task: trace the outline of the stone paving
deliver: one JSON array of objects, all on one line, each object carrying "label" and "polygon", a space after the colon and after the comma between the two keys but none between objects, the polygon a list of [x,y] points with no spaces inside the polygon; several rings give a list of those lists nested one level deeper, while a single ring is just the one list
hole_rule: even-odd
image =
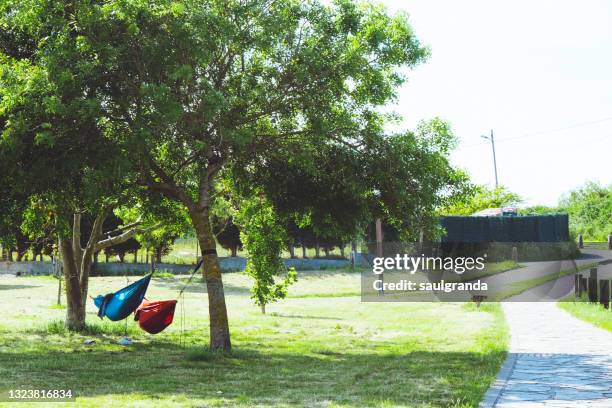
[{"label": "stone paving", "polygon": [[509,362],[512,363],[491,404],[497,408],[553,407],[560,408],[612,408],[612,333],[595,327],[571,316],[557,307],[555,302],[524,303],[520,302],[507,302],[502,305],[510,328],[511,338]]}]

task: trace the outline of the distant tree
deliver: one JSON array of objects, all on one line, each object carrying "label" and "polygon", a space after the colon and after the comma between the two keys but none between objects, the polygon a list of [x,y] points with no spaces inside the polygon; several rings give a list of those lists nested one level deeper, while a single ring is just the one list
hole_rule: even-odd
[{"label": "distant tree", "polygon": [[[135,252],[141,247],[139,242],[135,238],[131,238],[125,241],[104,249],[104,252],[107,258],[111,256],[117,256],[122,264],[125,260],[125,254]],[[104,222],[103,230],[107,232],[107,238],[116,236],[122,233],[121,226],[125,224],[123,220],[114,214],[110,214]],[[90,231],[91,225],[91,220],[83,220],[82,229],[87,232]]]},{"label": "distant tree", "polygon": [[534,215],[547,214],[560,212],[564,210],[559,207],[554,207],[542,205],[536,205],[532,206],[526,207],[519,209],[519,214],[524,215]]},{"label": "distant tree", "polygon": [[606,241],[608,234],[612,234],[612,186],[605,187],[599,184],[592,182],[588,182],[584,186],[572,191],[560,199],[559,207],[569,214],[570,230],[575,234],[583,234],[584,239],[592,241]]},{"label": "distant tree", "polygon": [[313,230],[312,226],[297,226],[296,224],[295,228],[291,228],[289,231],[296,245],[300,247],[302,251],[302,258],[305,259],[307,258],[307,249],[315,248],[317,239]]},{"label": "distant tree", "polygon": [[502,186],[495,188],[489,188],[485,186],[474,186],[469,193],[461,199],[441,208],[439,211],[442,215],[471,215],[479,211],[489,208],[496,208],[516,206],[522,202],[522,198],[517,194],[508,190],[507,188]]},{"label": "distant tree", "polygon": [[223,219],[214,217],[212,222],[214,234],[217,241],[222,247],[231,251],[231,256],[236,258],[238,249],[242,249],[242,242],[240,236],[240,231],[237,225],[235,225],[231,217]]},{"label": "distant tree", "polygon": [[152,269],[157,264],[162,262],[162,257],[170,253],[177,238],[193,231],[185,210],[177,202],[158,196],[149,196],[145,195],[139,202],[140,206],[136,208],[123,207],[117,214],[124,220],[135,220],[139,219],[152,228],[142,229],[135,237],[141,247],[145,248],[152,253]]},{"label": "distant tree", "polygon": [[286,234],[287,238],[286,245],[290,254],[290,258],[296,258],[295,247],[301,245],[300,238],[300,229],[296,223],[293,219],[289,219],[286,223]]},{"label": "distant tree", "polygon": [[52,255],[57,246],[57,237],[54,219],[52,213],[45,211],[44,205],[34,200],[24,200],[22,209],[19,215],[20,223],[15,223],[14,227],[18,229],[20,234],[22,234],[32,252],[34,260],[38,258],[42,261],[43,254],[48,255]]}]

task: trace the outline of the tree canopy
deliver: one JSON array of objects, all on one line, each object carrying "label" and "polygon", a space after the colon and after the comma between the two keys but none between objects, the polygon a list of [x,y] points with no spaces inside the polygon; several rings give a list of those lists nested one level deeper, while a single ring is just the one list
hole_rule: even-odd
[{"label": "tree canopy", "polygon": [[441,208],[440,212],[444,215],[471,215],[479,211],[489,208],[499,208],[515,206],[519,205],[523,200],[519,195],[509,190],[504,186],[500,186],[496,188],[489,188],[485,186],[479,185],[472,187],[470,193],[466,194],[460,199],[448,205]]},{"label": "tree canopy", "polygon": [[597,241],[601,242],[607,240],[607,236],[612,233],[612,186],[606,187],[590,181],[583,186],[566,194],[560,201],[560,208],[568,213],[570,222],[570,229],[573,234],[583,234],[585,240]]}]

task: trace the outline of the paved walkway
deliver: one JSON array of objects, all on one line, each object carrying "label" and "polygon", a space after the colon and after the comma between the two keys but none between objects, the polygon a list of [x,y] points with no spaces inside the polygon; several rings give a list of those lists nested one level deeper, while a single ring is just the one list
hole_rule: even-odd
[{"label": "paved walkway", "polygon": [[595,327],[571,316],[557,307],[555,302],[510,302],[502,304],[510,328],[511,340],[509,358],[501,372],[496,383],[488,392],[481,406],[485,407],[508,408],[546,407],[571,408],[612,407],[612,333]]}]

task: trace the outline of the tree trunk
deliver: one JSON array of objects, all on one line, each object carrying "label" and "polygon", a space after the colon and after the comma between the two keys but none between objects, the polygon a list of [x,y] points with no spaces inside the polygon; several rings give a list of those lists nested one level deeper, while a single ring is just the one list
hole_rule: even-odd
[{"label": "tree trunk", "polygon": [[79,272],[76,267],[76,260],[71,243],[64,239],[60,239],[60,250],[62,258],[66,290],[67,304],[67,311],[65,325],[69,330],[78,331],[82,331],[85,327],[85,303],[81,296],[81,289],[79,279]]},{"label": "tree trunk", "polygon": [[125,253],[121,252],[119,254],[118,252],[119,261],[120,263],[124,263],[125,255]]},{"label": "tree trunk", "polygon": [[305,245],[301,245],[302,253],[302,257],[303,259],[307,259],[307,249]]},{"label": "tree trunk", "polygon": [[318,242],[315,245],[315,258],[319,258],[320,256],[320,246]]},{"label": "tree trunk", "polygon": [[237,246],[236,248],[235,246],[231,248],[231,257],[237,257]]},{"label": "tree trunk", "polygon": [[266,307],[265,303],[263,303],[260,305],[262,314],[266,314]]},{"label": "tree trunk", "polygon": [[295,251],[295,247],[291,244],[289,245],[288,246],[288,250],[292,259],[296,258]]},{"label": "tree trunk", "polygon": [[325,247],[324,250],[325,256],[328,257],[329,257],[330,253],[330,252],[329,248]]},{"label": "tree trunk", "polygon": [[83,257],[86,258],[82,260],[81,269],[81,276],[80,285],[82,306],[83,314],[85,315],[88,294],[88,290],[89,276],[90,276],[93,257]]},{"label": "tree trunk", "polygon": [[203,262],[203,273],[207,288],[209,308],[210,330],[210,350],[228,351],[231,350],[231,344],[228,319],[223,286],[221,271],[216,250],[216,243],[210,222],[208,208],[204,207],[202,210],[192,209],[190,212],[190,217],[194,226],[201,251]]},{"label": "tree trunk", "polygon": [[138,250],[135,250],[133,254],[134,258],[133,256],[133,263],[138,263]]},{"label": "tree trunk", "polygon": [[156,263],[158,264],[162,263],[162,246],[155,248],[155,259]]},{"label": "tree trunk", "polygon": [[340,250],[340,254],[342,258],[345,258],[345,249],[343,244],[341,244],[339,248]]}]

